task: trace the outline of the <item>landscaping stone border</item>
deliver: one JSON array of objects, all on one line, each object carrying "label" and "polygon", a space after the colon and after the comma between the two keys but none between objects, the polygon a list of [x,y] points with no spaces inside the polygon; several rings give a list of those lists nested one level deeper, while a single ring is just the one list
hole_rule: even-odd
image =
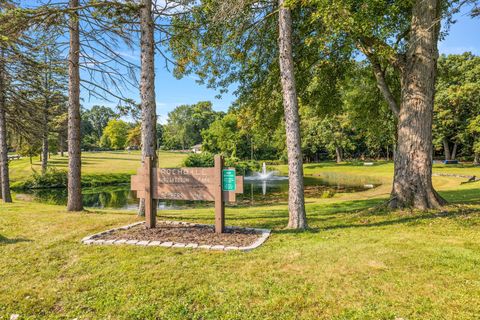
[{"label": "landscaping stone border", "polygon": [[[228,230],[241,230],[254,231],[258,233],[259,238],[249,246],[240,247],[219,245],[200,245],[197,243],[187,243],[189,244],[172,242],[128,240],[124,239],[114,240],[109,240],[97,239],[104,235],[110,234],[117,231],[130,229],[136,226],[144,224],[146,222],[138,222],[125,226],[112,229],[85,237],[80,242],[87,245],[122,245],[153,246],[157,246],[169,248],[177,248],[200,249],[220,251],[229,251],[233,250],[246,251],[250,251],[257,248],[264,243],[271,234],[271,230],[267,229],[234,227],[236,226],[226,227],[224,228]],[[189,226],[193,227],[198,226],[203,227],[207,226],[214,227],[213,225],[183,222],[173,221],[158,221],[158,223]]]}]

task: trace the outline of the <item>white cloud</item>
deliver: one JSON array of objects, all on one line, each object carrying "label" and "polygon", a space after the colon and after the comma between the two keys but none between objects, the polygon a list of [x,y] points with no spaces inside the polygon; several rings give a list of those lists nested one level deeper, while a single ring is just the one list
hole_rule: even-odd
[{"label": "white cloud", "polygon": [[138,61],[140,60],[140,52],[132,50],[130,51],[117,51],[116,53],[119,55],[123,57],[131,60]]}]

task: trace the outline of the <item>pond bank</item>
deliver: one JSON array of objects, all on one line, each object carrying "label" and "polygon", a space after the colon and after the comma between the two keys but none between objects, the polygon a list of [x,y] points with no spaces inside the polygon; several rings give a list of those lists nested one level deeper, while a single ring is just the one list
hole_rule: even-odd
[{"label": "pond bank", "polygon": [[[67,181],[66,172],[60,171],[44,176],[34,175],[28,180],[12,182],[11,186],[12,190],[19,191],[23,191],[31,189],[56,189],[67,188]],[[110,186],[130,183],[132,173],[106,173],[102,174],[90,174],[82,175],[82,187],[87,187]]]},{"label": "pond bank", "polygon": [[[89,186],[82,189],[84,207],[91,208],[103,208],[123,210],[137,210],[139,201],[134,193],[130,189],[130,182],[111,185]],[[286,203],[288,199],[288,180],[260,181],[246,181],[244,185],[244,193],[237,195],[237,202],[226,204],[231,207],[242,206],[269,205],[279,203]],[[330,198],[338,194],[358,192],[372,189],[378,185],[371,179],[346,181],[339,180],[339,176],[335,175],[328,178],[322,177],[305,177],[305,198]],[[17,194],[17,199],[51,204],[66,205],[67,201],[67,188],[38,188],[19,190]],[[214,203],[202,201],[172,200],[158,200],[158,210],[181,210],[197,207],[211,207]]]}]

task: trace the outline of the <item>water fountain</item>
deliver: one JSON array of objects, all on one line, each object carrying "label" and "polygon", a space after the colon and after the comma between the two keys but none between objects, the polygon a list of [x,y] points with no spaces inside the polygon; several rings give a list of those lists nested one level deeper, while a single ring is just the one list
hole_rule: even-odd
[{"label": "water fountain", "polygon": [[261,183],[262,193],[264,195],[266,195],[267,191],[267,182],[283,181],[288,180],[288,177],[284,176],[280,176],[278,175],[279,171],[267,171],[266,164],[267,163],[263,162],[261,172],[256,172],[252,175],[244,177],[246,181],[251,181],[252,187],[252,191],[253,189],[253,185]]},{"label": "water fountain", "polygon": [[280,176],[278,175],[279,171],[267,171],[266,164],[267,163],[263,162],[261,172],[256,172],[252,174],[254,175],[247,176],[246,175],[245,180],[258,181],[273,181],[288,180],[288,176]]}]

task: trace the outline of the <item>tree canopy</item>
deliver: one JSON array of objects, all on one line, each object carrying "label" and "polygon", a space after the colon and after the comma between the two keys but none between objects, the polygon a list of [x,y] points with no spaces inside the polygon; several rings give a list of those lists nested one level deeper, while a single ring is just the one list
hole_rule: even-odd
[{"label": "tree canopy", "polygon": [[182,105],[177,107],[168,114],[167,122],[164,127],[164,136],[163,147],[167,149],[188,149],[193,146],[202,142],[201,132],[208,128],[212,122],[213,122],[224,114],[216,112],[212,109],[211,102],[200,102],[193,105]]}]

